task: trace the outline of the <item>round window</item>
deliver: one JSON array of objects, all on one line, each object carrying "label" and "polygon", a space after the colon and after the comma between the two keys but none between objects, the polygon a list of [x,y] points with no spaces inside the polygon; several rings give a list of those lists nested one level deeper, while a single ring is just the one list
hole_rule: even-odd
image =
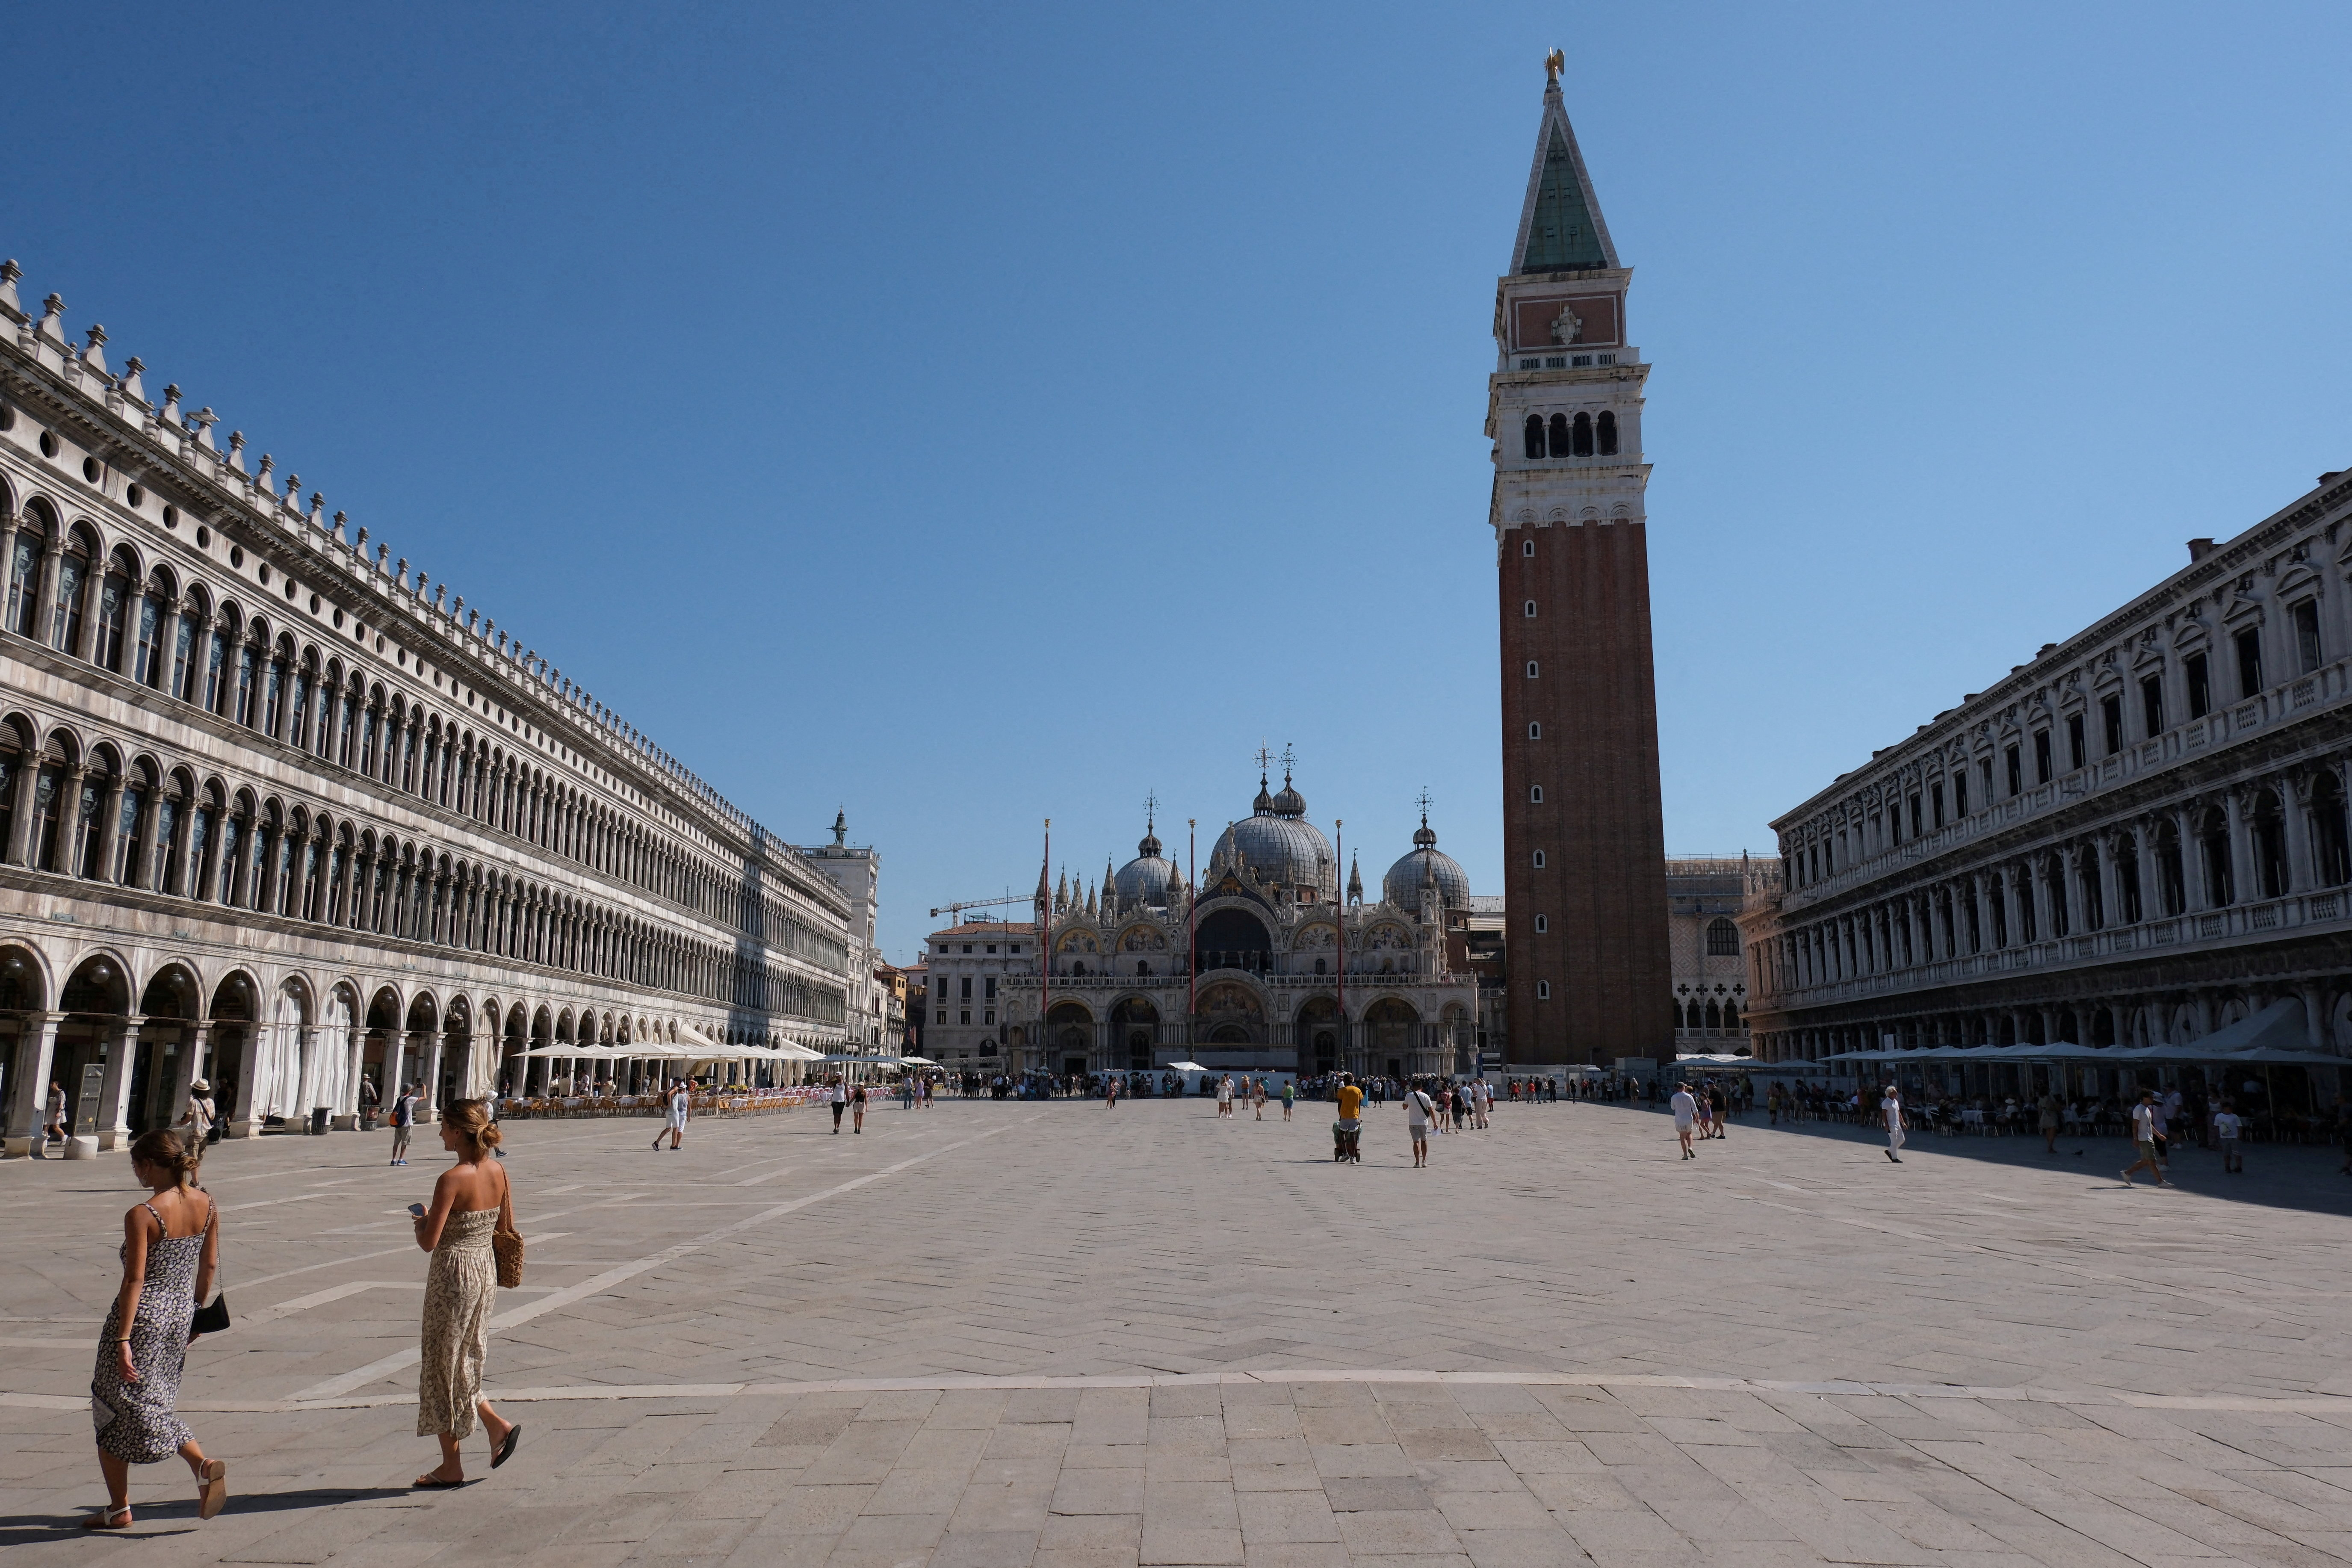
[{"label": "round window", "polygon": [[196,531],[196,542],[200,549],[208,548],[210,542],[209,530],[200,525]]},{"label": "round window", "polygon": [[232,567],[241,567],[244,558],[241,547],[232,546],[229,552],[229,557]]},{"label": "round window", "polygon": [[127,504],[135,510],[143,506],[144,495],[143,487],[134,483],[129,486],[126,492]]},{"label": "round window", "polygon": [[167,530],[175,530],[178,520],[178,514],[174,506],[166,504],[163,511],[163,521]]},{"label": "round window", "polygon": [[44,456],[54,458],[58,455],[59,444],[53,433],[44,431],[39,437],[39,448]]},{"label": "round window", "polygon": [[95,484],[99,482],[102,474],[102,468],[95,458],[86,457],[82,465],[82,469],[86,481]]}]

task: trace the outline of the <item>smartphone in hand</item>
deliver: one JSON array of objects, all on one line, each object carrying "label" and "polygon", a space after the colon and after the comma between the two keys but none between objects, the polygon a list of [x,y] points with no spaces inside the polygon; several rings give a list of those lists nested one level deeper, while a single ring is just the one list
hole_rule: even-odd
[{"label": "smartphone in hand", "polygon": [[422,1202],[410,1204],[407,1208],[414,1217],[424,1218],[427,1211],[425,1206]]}]

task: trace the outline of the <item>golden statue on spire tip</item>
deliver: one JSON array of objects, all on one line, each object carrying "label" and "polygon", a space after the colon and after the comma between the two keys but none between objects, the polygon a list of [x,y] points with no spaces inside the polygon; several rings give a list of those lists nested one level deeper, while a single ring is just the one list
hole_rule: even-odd
[{"label": "golden statue on spire tip", "polygon": [[1545,61],[1549,85],[1557,85],[1565,66],[1564,51],[1555,47],[1549,53]]}]

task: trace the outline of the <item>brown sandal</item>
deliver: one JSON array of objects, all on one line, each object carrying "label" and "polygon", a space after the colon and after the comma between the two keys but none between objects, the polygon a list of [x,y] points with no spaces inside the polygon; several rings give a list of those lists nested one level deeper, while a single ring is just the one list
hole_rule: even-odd
[{"label": "brown sandal", "polygon": [[225,1460],[214,1459],[205,1463],[199,1485],[199,1518],[209,1521],[222,1511],[227,1500]]}]

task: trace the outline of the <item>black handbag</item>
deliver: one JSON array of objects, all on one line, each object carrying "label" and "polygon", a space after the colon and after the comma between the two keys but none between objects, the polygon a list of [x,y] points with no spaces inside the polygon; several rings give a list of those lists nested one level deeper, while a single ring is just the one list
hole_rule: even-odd
[{"label": "black handbag", "polygon": [[[198,1335],[223,1332],[230,1326],[231,1321],[224,1291],[217,1291],[211,1304],[197,1308],[192,1315],[190,1322],[190,1336],[192,1340]],[[215,1205],[207,1215],[206,1228],[207,1233],[218,1211]]]}]

